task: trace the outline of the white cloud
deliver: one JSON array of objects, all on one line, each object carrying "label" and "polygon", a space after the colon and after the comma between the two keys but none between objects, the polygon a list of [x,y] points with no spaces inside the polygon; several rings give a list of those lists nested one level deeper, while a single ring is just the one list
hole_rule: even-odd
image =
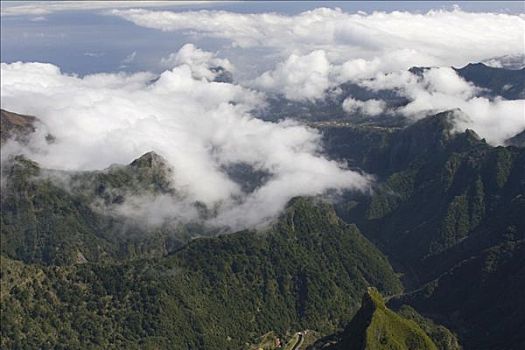
[{"label": "white cloud", "polygon": [[146,227],[157,227],[167,223],[173,223],[174,219],[178,223],[182,223],[186,224],[200,220],[197,208],[190,202],[178,199],[174,196],[166,194],[143,194],[139,195],[135,194],[126,194],[124,202],[118,205],[108,205],[104,203],[95,203],[95,209],[106,213],[110,213],[115,216],[131,219],[133,223]]},{"label": "white cloud", "polygon": [[521,69],[525,68],[525,51],[520,54],[514,55],[506,55],[499,57],[493,58],[483,61],[486,65],[498,68],[516,69]]},{"label": "white cloud", "polygon": [[[270,123],[253,118],[248,111],[262,102],[261,94],[237,85],[211,82],[205,79],[195,79],[189,64],[182,64],[164,72],[157,78],[150,73],[126,74],[98,74],[79,77],[61,73],[58,67],[49,64],[16,62],[1,65],[1,87],[2,107],[20,113],[38,116],[46,126],[45,130],[40,127],[25,153],[45,167],[70,170],[103,169],[114,163],[127,163],[140,155],[152,150],[165,157],[174,170],[173,181],[189,202],[200,201],[212,206],[219,205],[219,214],[213,222],[239,228],[255,225],[275,216],[292,196],[321,194],[329,189],[353,189],[366,187],[369,179],[321,156],[321,136],[314,130],[290,121]],[[229,177],[224,168],[236,163],[243,163],[270,174],[269,180],[252,193],[244,193],[239,185]],[[42,138],[48,131],[56,137],[55,143],[47,144]]]},{"label": "white cloud", "polygon": [[483,97],[475,97],[479,89],[458,76],[452,68],[433,68],[424,72],[422,78],[405,71],[383,74],[378,74],[374,79],[362,81],[362,85],[375,90],[386,89],[395,89],[411,101],[405,106],[395,111],[413,119],[421,118],[429,114],[451,109],[460,108],[469,118],[455,120],[457,131],[463,131],[467,128],[472,129],[489,142],[496,145],[503,144],[506,139],[525,129],[525,100],[510,100],[496,99],[492,101]]},{"label": "white cloud", "polygon": [[344,111],[350,114],[359,113],[370,116],[376,116],[381,114],[385,112],[386,108],[386,103],[383,101],[372,99],[364,101],[356,100],[351,97],[347,97],[343,102],[342,106]]},{"label": "white cloud", "polygon": [[273,71],[268,71],[263,74],[254,81],[254,85],[266,90],[281,92],[290,100],[299,100],[308,99],[313,100],[324,97],[324,92],[331,84],[328,76],[330,72],[330,64],[327,59],[325,52],[321,50],[317,50],[305,56],[291,55],[285,62],[279,63]]},{"label": "white cloud", "polygon": [[451,68],[445,67],[433,68],[424,73],[424,77],[423,81],[427,84],[427,91],[434,93],[439,93],[451,95],[454,95],[463,99],[467,99],[474,96],[477,90],[475,86],[458,76],[456,72]]},{"label": "white cloud", "polygon": [[328,54],[323,50],[317,50],[305,55],[292,54],[283,62],[277,63],[274,69],[265,72],[253,80],[244,82],[247,85],[272,93],[281,93],[288,99],[297,101],[304,100],[312,101],[324,98],[326,90],[349,81],[355,82],[375,76],[379,72],[388,72],[408,69],[412,67],[411,60],[416,59],[425,65],[432,65],[438,61],[410,50],[404,49],[387,53],[382,57],[375,57],[369,61],[361,58],[351,59],[340,64],[333,63],[328,60]]},{"label": "white cloud", "polygon": [[193,44],[189,43],[184,45],[178,52],[172,53],[166,58],[161,58],[161,64],[165,67],[171,68],[182,65],[187,65],[191,69],[193,76],[197,79],[205,78],[211,81],[216,76],[216,72],[210,69],[214,68],[221,67],[230,72],[233,71],[233,66],[229,60],[218,58],[216,54],[196,48]]},{"label": "white cloud", "polygon": [[372,60],[376,57],[383,57],[392,52],[405,52],[405,56],[396,59],[413,64],[426,64],[418,61],[422,58],[427,62],[447,66],[463,65],[469,62],[503,55],[522,54],[524,50],[525,20],[523,15],[484,13],[469,13],[456,8],[452,11],[436,10],[421,14],[406,12],[347,13],[337,9],[320,8],[291,16],[274,13],[245,14],[222,11],[190,11],[186,12],[156,11],[141,9],[115,10],[111,13],[141,26],[167,31],[178,31],[189,32],[207,37],[227,39],[231,41],[234,46],[246,48],[261,47],[273,48],[285,58],[291,54],[304,55],[316,50],[325,50],[329,60],[338,63],[353,59]]},{"label": "white cloud", "polygon": [[[525,50],[525,15],[465,12],[458,8],[451,10],[434,10],[423,14],[397,11],[392,12],[350,13],[337,9],[319,8],[294,15],[287,15],[275,13],[236,13],[224,11],[156,11],[144,9],[118,9],[108,12],[144,27],[190,34],[194,37],[216,38],[225,39],[231,43],[231,48],[226,45],[222,49],[241,71],[238,75],[245,77],[244,84],[275,93],[281,93],[291,100],[320,99],[328,88],[344,82],[370,78],[376,74],[405,70],[413,66],[461,66],[493,57],[505,55],[522,55]],[[256,50],[267,50],[265,54],[253,57],[258,66],[270,66],[275,67],[263,73],[251,68],[246,74],[237,57],[252,54]]]},{"label": "white cloud", "polygon": [[[245,14],[222,11],[154,11],[142,9],[113,10],[107,12],[144,27],[168,31],[179,31],[198,37],[225,39],[230,43],[220,49],[222,58],[189,44],[160,61],[167,69],[158,77],[148,73],[129,74],[99,74],[81,77],[63,74],[56,66],[36,63],[2,64],[2,107],[18,112],[38,115],[57,138],[57,143],[48,145],[35,138],[32,145],[41,152],[29,152],[31,156],[48,167],[75,169],[101,169],[112,163],[127,163],[141,154],[153,150],[164,156],[175,169],[174,180],[190,199],[221,207],[216,223],[240,226],[256,224],[276,214],[291,196],[323,193],[328,189],[364,187],[368,179],[320,156],[320,134],[294,122],[266,123],[251,116],[250,109],[263,103],[263,95],[252,89],[281,94],[296,101],[321,99],[328,89],[348,81],[353,81],[372,89],[395,89],[411,102],[390,112],[381,100],[359,101],[350,96],[343,103],[344,111],[374,116],[384,113],[399,113],[414,119],[446,109],[461,108],[470,118],[455,121],[458,129],[472,128],[491,143],[498,144],[525,127],[524,101],[490,100],[476,96],[478,89],[462,79],[450,68],[429,69],[421,78],[405,70],[413,66],[458,66],[499,56],[524,57],[525,15],[518,15],[437,10],[422,14],[403,12],[346,13],[340,10],[322,8],[290,16],[274,13]],[[240,186],[227,175],[223,168],[236,163],[245,163],[272,175],[266,183],[252,193],[243,193]],[[30,14],[36,16],[60,10],[129,7],[127,3],[86,3],[77,4],[19,5],[18,9],[2,10],[2,15]],[[241,85],[212,82],[216,74],[212,68],[220,66],[233,71],[232,61],[245,79]],[[251,68],[236,65],[238,55],[250,62]],[[262,74],[252,67],[272,67]]]},{"label": "white cloud", "polygon": [[58,12],[69,11],[78,11],[127,8],[160,7],[170,7],[190,5],[208,4],[212,1],[143,1],[139,2],[135,1],[56,1],[34,2],[23,2],[7,1],[2,3],[1,12],[1,16],[28,16],[46,15]]}]

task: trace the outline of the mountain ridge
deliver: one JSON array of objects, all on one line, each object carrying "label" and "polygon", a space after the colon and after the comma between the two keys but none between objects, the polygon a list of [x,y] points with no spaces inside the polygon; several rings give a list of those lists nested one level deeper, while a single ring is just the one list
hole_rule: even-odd
[{"label": "mountain ridge", "polygon": [[[344,330],[339,333],[322,339],[308,349],[312,350],[323,349],[330,350],[357,349],[408,349],[414,349],[437,350],[438,348],[434,342],[415,320],[417,319],[420,323],[425,322],[420,318],[406,318],[388,308],[379,292],[374,288],[369,287],[363,295],[360,309],[354,316]],[[432,331],[435,338],[442,344],[447,344],[443,349],[460,349],[459,345],[454,346],[454,336],[434,326],[430,327],[425,327]],[[443,338],[450,343],[444,343]]]}]

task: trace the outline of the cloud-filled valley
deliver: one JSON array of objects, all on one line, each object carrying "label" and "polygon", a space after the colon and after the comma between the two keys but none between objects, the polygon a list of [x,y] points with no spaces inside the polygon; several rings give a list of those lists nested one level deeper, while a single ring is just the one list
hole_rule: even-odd
[{"label": "cloud-filled valley", "polygon": [[[38,116],[45,125],[45,130],[38,130],[29,147],[14,150],[25,154],[47,168],[66,170],[80,170],[103,169],[115,163],[124,164],[145,153],[153,150],[165,158],[173,168],[174,184],[189,202],[199,201],[211,206],[220,205],[220,213],[215,219],[217,223],[240,228],[257,224],[275,216],[291,197],[301,195],[318,195],[329,189],[365,189],[369,181],[366,177],[322,156],[321,136],[315,131],[292,121],[270,123],[253,118],[248,111],[262,101],[260,93],[233,84],[213,82],[205,78],[197,79],[187,63],[164,72],[156,79],[149,74],[141,73],[129,76],[120,74],[100,74],[81,78],[62,74],[57,66],[38,63],[2,64],[2,106],[7,109]],[[271,174],[266,182],[250,193],[244,193],[239,185],[229,178],[223,168],[235,164],[244,164]],[[202,62],[198,67],[198,74],[212,75]],[[56,139],[55,143],[47,144],[44,136],[50,132]]]},{"label": "cloud-filled valley", "polygon": [[345,350],[349,349],[488,350],[525,349],[525,30],[525,7],[517,1],[287,1],[0,1],[0,298],[1,326],[0,349],[260,349]]},{"label": "cloud-filled valley", "polygon": [[[451,66],[459,67],[468,63],[490,60],[497,66],[497,57],[523,55],[525,16],[518,15],[437,10],[426,13],[392,12],[348,13],[338,9],[322,8],[293,15],[270,13],[243,14],[224,11],[160,11],[141,9],[123,9],[104,12],[104,16],[116,16],[139,26],[167,32],[185,32],[194,37],[225,40],[227,44],[218,54],[188,43],[157,61],[163,72],[103,73],[81,76],[62,73],[59,67],[48,63],[28,62],[2,63],[2,109],[38,117],[42,121],[28,147],[12,143],[4,145],[2,154],[23,153],[47,168],[72,171],[105,169],[113,164],[127,164],[144,153],[153,151],[164,157],[173,169],[173,185],[183,194],[177,203],[167,197],[129,199],[130,207],[144,212],[161,211],[166,219],[178,220],[197,217],[190,205],[200,201],[218,212],[207,223],[239,229],[265,223],[276,216],[292,197],[324,194],[333,190],[367,190],[374,176],[361,173],[331,159],[323,151],[321,132],[292,119],[270,122],[256,118],[254,111],[264,109],[270,96],[283,96],[287,101],[316,103],[348,81],[371,91],[392,90],[407,100],[407,104],[394,107],[377,98],[361,100],[351,95],[343,96],[340,106],[345,113],[380,118],[385,115],[400,115],[412,121],[440,111],[459,108],[467,117],[455,119],[457,132],[470,128],[496,146],[525,129],[524,100],[485,96],[482,89],[460,77]],[[246,189],[227,170],[241,165],[265,175],[257,187]],[[267,50],[260,60],[270,62],[270,70],[255,73],[239,63],[238,56],[245,54],[255,60],[257,48]],[[412,67],[434,67],[417,74],[407,70]],[[234,81],[219,79],[221,71],[233,75]],[[47,133],[56,137],[53,143],[46,142]],[[132,60],[141,53],[133,50]]]}]

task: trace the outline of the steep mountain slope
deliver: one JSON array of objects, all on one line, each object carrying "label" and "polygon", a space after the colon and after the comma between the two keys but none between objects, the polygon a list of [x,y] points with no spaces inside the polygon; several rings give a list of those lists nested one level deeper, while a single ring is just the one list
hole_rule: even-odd
[{"label": "steep mountain slope", "polygon": [[239,349],[247,342],[271,330],[282,332],[309,328],[329,332],[357,311],[359,298],[369,285],[376,285],[386,294],[400,293],[400,283],[385,258],[359,232],[355,226],[344,224],[327,204],[299,198],[294,201],[276,224],[265,232],[244,232],[212,238],[195,240],[169,257],[118,264],[84,264],[59,267],[41,267],[2,258],[2,348],[54,346],[60,348],[107,347],[146,348]]},{"label": "steep mountain slope", "polygon": [[523,240],[514,240],[510,240],[486,249],[474,255],[466,254],[463,261],[459,262],[439,277],[413,292],[393,301],[394,306],[405,303],[415,306],[420,312],[433,315],[437,320],[441,320],[447,325],[458,332],[466,349],[521,349],[525,347],[525,336],[523,332],[525,321],[525,299],[522,292],[525,287],[525,244]]},{"label": "steep mountain slope", "polygon": [[314,200],[295,199],[277,223],[264,232],[242,232],[216,238],[194,240],[184,246],[191,236],[215,233],[197,226],[157,227],[136,225],[113,210],[133,196],[178,196],[169,168],[162,158],[153,153],[148,153],[126,166],[115,165],[103,171],[68,173],[43,169],[36,163],[21,156],[6,159],[2,166],[1,261],[2,348],[24,347],[35,348],[106,348],[110,347],[143,348],[238,349],[267,331],[286,332],[309,328],[331,332],[356,311],[359,297],[367,286],[375,285],[388,294],[400,293],[401,285],[385,257],[352,226],[342,222],[330,206]]},{"label": "steep mountain slope", "polygon": [[[377,188],[371,197],[355,198],[341,206],[340,212],[348,221],[357,223],[363,233],[378,245],[405,274],[405,285],[409,288],[417,288],[428,283],[423,289],[400,302],[416,306],[417,310],[431,315],[458,332],[466,348],[481,349],[501,348],[508,349],[518,348],[521,341],[515,335],[522,333],[522,316],[515,314],[513,307],[524,304],[525,298],[517,292],[525,282],[525,276],[521,268],[524,255],[521,247],[525,237],[525,150],[513,147],[491,147],[472,132],[454,133],[450,121],[455,113],[444,113],[420,121],[404,129],[392,130],[375,129],[370,133],[368,153],[355,158],[350,150],[354,142],[359,142],[361,148],[367,148],[363,143],[366,137],[355,140],[356,128],[328,128],[324,130],[329,150],[343,160],[348,154],[356,166],[375,171],[379,175]],[[494,318],[502,322],[496,328],[493,323]]]},{"label": "steep mountain slope", "polygon": [[195,230],[194,234],[200,233],[199,228],[195,227],[191,228],[179,226],[156,226],[151,230],[115,213],[108,215],[114,207],[123,203],[124,199],[136,195],[170,193],[174,191],[170,186],[169,169],[159,156],[149,153],[127,166],[114,166],[104,171],[75,173],[73,174],[42,169],[34,162],[18,155],[2,165],[3,186],[1,196],[2,254],[31,263],[63,265],[77,262],[94,261],[111,261],[139,256],[162,256],[180,246],[189,236],[188,229]]},{"label": "steep mountain slope", "polygon": [[523,130],[507,140],[506,143],[506,145],[518,147],[522,148],[525,147],[525,130]]},{"label": "steep mountain slope", "polygon": [[[437,350],[438,348],[434,342],[417,323],[413,320],[405,318],[387,308],[379,292],[373,288],[368,288],[362,299],[361,307],[351,321],[342,332],[325,338],[319,341],[311,347],[311,350],[321,349],[332,350],[342,350],[351,349],[358,350],[362,349],[375,350],[384,349]],[[457,347],[451,346],[447,346],[439,349],[456,349]]]},{"label": "steep mountain slope", "polygon": [[395,310],[397,314],[406,319],[414,321],[432,340],[439,350],[459,350],[463,349],[458,340],[457,335],[453,333],[448,329],[442,325],[436,323],[432,320],[424,317],[413,308],[407,305],[403,305]]},{"label": "steep mountain slope", "polygon": [[34,124],[37,120],[37,118],[30,116],[14,113],[1,109],[0,110],[0,141],[2,144],[9,139],[13,139],[21,141],[29,134],[35,131],[35,128]]},{"label": "steep mountain slope", "polygon": [[[457,332],[465,349],[518,349],[523,347],[524,302],[525,267],[525,149],[516,147],[492,147],[470,130],[455,133],[452,120],[461,112],[455,111],[428,117],[404,128],[333,122],[311,123],[323,133],[328,154],[332,157],[376,175],[376,184],[371,194],[348,194],[337,206],[337,214],[331,206],[311,199],[296,198],[276,224],[263,232],[248,231],[213,238],[189,239],[218,233],[200,225],[142,225],[119,214],[119,208],[131,198],[146,196],[179,196],[169,167],[159,155],[148,153],[128,165],[115,165],[103,171],[68,173],[45,170],[23,156],[14,157],[2,164],[1,222],[2,286],[2,349],[17,346],[79,348],[85,344],[93,347],[238,349],[271,330],[282,334],[311,328],[325,335],[344,325],[358,309],[358,300],[369,285],[393,296],[389,303],[394,310],[406,303]],[[404,305],[397,316],[385,311],[379,319],[377,332],[387,334],[399,315],[415,321],[441,350],[459,348],[453,335]],[[229,171],[249,187],[265,176],[239,165]],[[360,232],[377,245],[403,274],[408,293],[400,295],[401,285],[388,261]],[[22,142],[33,129],[26,128],[9,136]],[[395,335],[403,337],[414,332],[402,327]],[[204,216],[207,209],[194,203]]]},{"label": "steep mountain slope", "polygon": [[525,68],[517,70],[506,69],[491,67],[481,63],[472,63],[455,70],[459,76],[479,87],[487,89],[491,96],[501,96],[510,100],[525,98]]},{"label": "steep mountain slope", "polygon": [[[487,225],[492,232],[510,225],[521,233],[523,225],[519,212],[523,205],[520,194],[525,191],[524,176],[525,154],[523,150],[511,147],[491,147],[472,132],[454,133],[451,121],[455,113],[443,113],[422,120],[404,129],[390,130],[375,128],[369,132],[352,128],[327,128],[323,130],[327,143],[328,152],[338,158],[347,160],[356,166],[379,175],[379,185],[372,196],[363,198],[348,214],[348,220],[355,222],[394,256],[400,259],[414,264],[438,254],[458,244],[474,232],[481,232]],[[368,153],[352,150],[355,143],[360,144],[360,148],[368,149]],[[359,131],[368,136],[355,136]],[[476,241],[483,241],[476,235]]]}]

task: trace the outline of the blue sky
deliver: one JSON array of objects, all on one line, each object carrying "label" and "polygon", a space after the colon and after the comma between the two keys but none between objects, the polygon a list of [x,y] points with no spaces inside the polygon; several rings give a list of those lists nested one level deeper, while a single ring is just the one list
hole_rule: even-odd
[{"label": "blue sky", "polygon": [[[179,49],[184,43],[192,42],[207,50],[218,51],[225,43],[218,39],[194,38],[178,32],[167,32],[141,27],[121,18],[105,15],[102,9],[58,11],[42,15],[25,14],[14,16],[2,16],[1,27],[1,62],[28,61],[50,62],[59,66],[64,72],[81,74],[81,75],[98,72],[151,70],[156,71],[160,70],[158,63],[161,58]],[[249,1],[246,2],[212,3],[169,6],[169,10],[182,11],[206,9],[211,10],[222,10],[245,13],[276,12],[286,14],[294,14],[319,7],[338,7],[347,12],[396,11],[425,12],[432,9],[450,9],[457,3],[464,11],[483,11],[490,12],[523,13],[523,2],[418,2],[413,1],[397,2],[378,1],[374,2],[321,2],[309,1],[269,2]],[[31,2],[2,2],[2,13],[6,9],[16,6],[35,4]]]}]

